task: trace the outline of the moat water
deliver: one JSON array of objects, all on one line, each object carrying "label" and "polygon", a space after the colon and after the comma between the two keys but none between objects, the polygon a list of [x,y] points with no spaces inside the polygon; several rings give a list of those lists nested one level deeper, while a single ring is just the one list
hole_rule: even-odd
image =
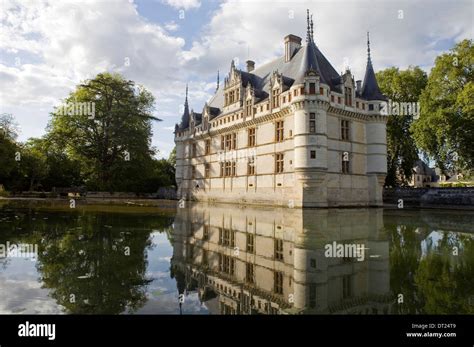
[{"label": "moat water", "polygon": [[474,314],[474,212],[438,210],[329,209],[313,210],[260,208],[196,204],[174,209],[143,207],[78,205],[72,210],[68,203],[44,204],[25,202],[0,201],[0,314],[331,314]]}]

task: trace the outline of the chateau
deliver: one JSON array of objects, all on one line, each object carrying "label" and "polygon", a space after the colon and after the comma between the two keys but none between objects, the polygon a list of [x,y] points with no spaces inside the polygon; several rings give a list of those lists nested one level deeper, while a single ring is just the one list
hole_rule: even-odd
[{"label": "chateau", "polygon": [[179,199],[286,206],[293,207],[371,206],[382,206],[382,189],[386,174],[386,117],[381,110],[386,99],[378,87],[370,55],[370,43],[367,35],[368,58],[364,81],[356,81],[348,68],[342,75],[337,73],[315,43],[312,20],[308,12],[306,43],[302,46],[302,38],[291,34],[284,38],[284,55],[257,68],[252,60],[246,61],[246,71],[238,70],[233,61],[223,84],[217,86],[215,94],[204,106],[202,113],[189,111],[187,89],[184,111],[181,121],[175,128],[176,158],[176,178]]}]

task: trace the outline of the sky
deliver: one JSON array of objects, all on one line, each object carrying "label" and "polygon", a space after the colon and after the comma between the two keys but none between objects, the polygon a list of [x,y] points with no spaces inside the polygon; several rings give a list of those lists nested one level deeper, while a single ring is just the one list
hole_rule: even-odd
[{"label": "sky", "polygon": [[219,70],[221,83],[229,72],[232,58],[241,69],[245,69],[245,61],[249,59],[256,61],[256,67],[284,54],[283,38],[290,33],[305,38],[307,7],[314,14],[314,41],[338,72],[349,67],[356,80],[363,79],[367,59],[366,32],[370,31],[372,60],[376,71],[393,66],[404,69],[411,65],[418,66],[429,72],[437,55],[447,51],[463,39],[473,39],[474,27],[474,0],[417,0],[397,1],[377,0],[289,1],[267,0],[75,0],[0,0],[0,113],[12,113],[19,125],[21,141],[44,135],[52,111],[79,84],[104,71],[120,73],[151,91],[156,99],[154,115],[164,121],[154,122],[152,143],[158,150],[158,157],[167,157],[174,146],[173,138],[174,124],[179,122],[182,115],[186,83],[189,83],[189,106],[199,113],[215,90]]}]

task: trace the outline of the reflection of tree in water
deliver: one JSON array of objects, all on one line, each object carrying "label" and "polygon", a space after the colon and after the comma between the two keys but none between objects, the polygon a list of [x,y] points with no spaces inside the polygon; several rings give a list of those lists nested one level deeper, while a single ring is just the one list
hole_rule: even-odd
[{"label": "reflection of tree in water", "polygon": [[[27,227],[31,222],[31,215],[21,218],[23,229],[31,231],[19,237],[17,242],[38,243],[40,249],[37,266],[44,287],[50,289],[50,295],[70,313],[81,314],[116,314],[124,312],[134,312],[146,303],[146,285],[152,281],[146,278],[147,260],[147,249],[151,247],[150,232],[154,229],[162,230],[169,227],[172,221],[170,218],[120,214],[84,213],[72,213],[46,214],[39,216],[32,227]],[[75,300],[71,300],[73,294]]]},{"label": "reflection of tree in water", "polygon": [[[394,312],[406,314],[424,313],[429,314],[451,314],[474,313],[474,305],[468,301],[474,294],[474,243],[471,237],[456,233],[446,232],[441,232],[441,238],[434,244],[431,239],[427,238],[429,231],[420,229],[415,233],[416,227],[403,225],[387,225],[391,236],[390,263],[391,270],[390,275],[391,288],[395,297],[399,294],[403,294],[403,304],[394,304]],[[426,238],[426,249],[422,257],[422,242]],[[458,256],[453,255],[454,246],[460,251]]]},{"label": "reflection of tree in water", "polygon": [[421,251],[419,235],[415,231],[416,227],[401,225],[385,225],[389,232],[391,245],[390,248],[390,286],[395,296],[399,294],[403,294],[403,305],[394,304],[394,313],[414,314],[419,312],[422,308],[422,304],[416,294],[416,287],[414,283],[414,274],[416,273],[421,255]]},{"label": "reflection of tree in water", "polygon": [[[150,246],[149,231],[135,230],[128,232],[126,227],[114,228],[107,227],[107,221],[111,217],[100,215],[83,215],[80,224],[83,229],[70,229],[67,233],[61,232],[54,232],[50,234],[42,235],[44,244],[43,252],[39,257],[38,270],[41,274],[44,287],[52,289],[51,294],[68,312],[82,314],[82,313],[113,314],[137,311],[146,301],[146,285],[151,281],[146,278],[146,248]],[[75,296],[71,303],[71,295]]]},{"label": "reflection of tree in water", "polygon": [[[470,314],[474,313],[474,302],[471,301],[474,296],[474,240],[469,236],[458,234],[443,232],[442,237],[437,245],[428,250],[427,256],[420,261],[418,271],[415,276],[415,282],[419,289],[420,295],[424,300],[424,312],[430,314]],[[458,256],[453,255],[453,247],[457,247],[459,254]]]}]

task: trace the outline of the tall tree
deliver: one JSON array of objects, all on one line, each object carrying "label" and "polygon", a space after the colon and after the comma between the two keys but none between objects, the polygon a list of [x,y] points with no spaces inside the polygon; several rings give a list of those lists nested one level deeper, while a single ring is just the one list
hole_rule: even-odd
[{"label": "tall tree", "polygon": [[472,40],[464,40],[459,43],[449,52],[441,55],[436,59],[435,64],[430,73],[427,85],[421,96],[421,112],[420,117],[412,126],[415,141],[420,148],[436,161],[438,166],[445,171],[470,171],[474,166],[474,107],[474,46]]},{"label": "tall tree", "polygon": [[[406,183],[412,175],[412,171],[415,163],[418,158],[418,151],[414,140],[410,132],[410,128],[414,118],[414,114],[405,114],[401,112],[397,114],[394,113],[390,114],[387,122],[387,175],[385,185],[390,186],[395,186]],[[409,103],[418,102],[420,96],[427,83],[427,76],[425,72],[418,67],[410,67],[406,70],[399,70],[396,66],[377,72],[377,79],[381,90],[392,102],[399,103]]]},{"label": "tall tree", "polygon": [[17,134],[17,127],[15,123],[11,114],[1,114],[0,117],[0,184],[4,184],[7,189],[10,184],[12,173],[15,169],[16,165],[15,156],[18,150],[18,147],[15,141]]},{"label": "tall tree", "polygon": [[61,146],[65,148],[68,154],[82,163],[82,169],[89,187],[104,190],[133,190],[129,183],[141,178],[152,165],[152,156],[155,152],[151,147],[151,120],[160,120],[152,115],[154,108],[154,98],[150,92],[117,74],[103,73],[81,85],[66,99],[64,105],[53,112],[49,126],[49,137]]}]

